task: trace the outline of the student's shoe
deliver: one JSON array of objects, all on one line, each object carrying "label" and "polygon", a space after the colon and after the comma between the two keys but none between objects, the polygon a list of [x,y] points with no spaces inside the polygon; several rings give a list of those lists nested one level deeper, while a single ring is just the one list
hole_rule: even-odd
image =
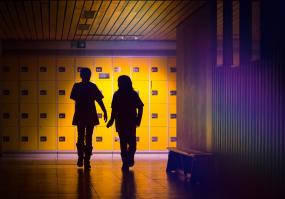
[{"label": "student's shoe", "polygon": [[128,165],[130,167],[134,166],[134,162],[135,164],[134,159],[130,159]]},{"label": "student's shoe", "polygon": [[77,165],[78,167],[82,167],[83,165],[83,157],[78,157]]},{"label": "student's shoe", "polygon": [[129,170],[129,166],[125,164],[124,163],[121,169],[123,172],[128,172]]},{"label": "student's shoe", "polygon": [[84,160],[84,169],[91,169],[90,161],[88,160]]}]

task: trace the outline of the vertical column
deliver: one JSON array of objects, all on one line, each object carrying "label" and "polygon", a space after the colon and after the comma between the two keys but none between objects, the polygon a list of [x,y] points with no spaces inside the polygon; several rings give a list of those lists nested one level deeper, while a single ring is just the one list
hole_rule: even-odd
[{"label": "vertical column", "polygon": [[232,15],[232,0],[223,0],[223,20],[224,18],[223,27],[223,61],[224,65],[232,65],[233,61],[233,34]]}]

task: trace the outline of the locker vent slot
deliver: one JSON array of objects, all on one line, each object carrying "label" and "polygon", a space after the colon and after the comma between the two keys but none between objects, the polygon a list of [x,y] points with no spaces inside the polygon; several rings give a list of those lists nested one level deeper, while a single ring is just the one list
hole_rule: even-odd
[{"label": "locker vent slot", "polygon": [[59,95],[65,95],[65,90],[59,90]]},{"label": "locker vent slot", "polygon": [[40,118],[47,118],[47,113],[40,113]]},{"label": "locker vent slot", "polygon": [[153,136],[152,138],[152,142],[158,142],[158,137],[157,136]]},{"label": "locker vent slot", "polygon": [[97,113],[98,118],[102,118],[102,113]]},{"label": "locker vent slot", "polygon": [[58,66],[58,72],[65,72],[66,70],[64,66],[60,66],[59,68]]},{"label": "locker vent slot", "polygon": [[22,113],[21,116],[22,119],[27,119],[28,117],[28,113]]},{"label": "locker vent slot", "polygon": [[102,142],[103,140],[103,138],[101,137],[96,137],[96,142]]},{"label": "locker vent slot", "polygon": [[10,142],[10,136],[3,136],[3,142]]},{"label": "locker vent slot", "polygon": [[43,66],[40,67],[40,72],[47,72],[47,67]]},{"label": "locker vent slot", "polygon": [[158,67],[152,67],[151,70],[151,72],[158,72]]},{"label": "locker vent slot", "polygon": [[102,67],[96,67],[96,72],[102,72]]},{"label": "locker vent slot", "polygon": [[47,90],[40,90],[40,95],[47,95]]},{"label": "locker vent slot", "polygon": [[64,117],[65,119],[65,113],[59,113],[59,118],[63,119]]},{"label": "locker vent slot", "polygon": [[114,67],[114,72],[121,72],[121,68],[119,67]]},{"label": "locker vent slot", "polygon": [[9,95],[10,94],[10,90],[3,90],[2,93],[4,95]]},{"label": "locker vent slot", "polygon": [[170,72],[172,73],[176,73],[176,67],[170,67]]},{"label": "locker vent slot", "polygon": [[59,142],[65,142],[66,139],[65,136],[60,136],[59,138]]},{"label": "locker vent slot", "polygon": [[114,138],[115,142],[119,142],[120,141],[119,137],[116,137]]},{"label": "locker vent slot", "polygon": [[2,71],[5,72],[10,72],[10,67],[8,66],[3,66]]},{"label": "locker vent slot", "polygon": [[176,119],[176,114],[170,114],[170,118],[172,119]]},{"label": "locker vent slot", "polygon": [[176,90],[171,90],[170,93],[171,96],[176,96]]},{"label": "locker vent slot", "polygon": [[152,113],[152,118],[154,119],[158,118],[158,114],[156,113]]},{"label": "locker vent slot", "polygon": [[136,137],[136,142],[139,142],[140,141],[140,137]]},{"label": "locker vent slot", "polygon": [[10,118],[10,114],[8,113],[3,113],[3,116],[1,116],[5,119],[9,119]]},{"label": "locker vent slot", "polygon": [[41,136],[40,139],[41,142],[46,142],[47,141],[47,137],[45,136]]},{"label": "locker vent slot", "polygon": [[152,90],[152,94],[153,96],[157,96],[158,95],[158,91],[156,90]]},{"label": "locker vent slot", "polygon": [[134,67],[133,70],[133,72],[139,72],[139,67]]},{"label": "locker vent slot", "polygon": [[176,142],[177,140],[177,138],[175,137],[170,137],[170,141],[172,142]]},{"label": "locker vent slot", "polygon": [[27,96],[28,94],[28,90],[21,90],[21,95],[23,96]]},{"label": "locker vent slot", "polygon": [[110,78],[110,74],[108,73],[99,73],[99,79],[109,79]]},{"label": "locker vent slot", "polygon": [[22,142],[28,142],[28,136],[22,136],[21,139]]},{"label": "locker vent slot", "polygon": [[21,68],[21,72],[28,72],[28,67],[26,66],[22,66]]}]

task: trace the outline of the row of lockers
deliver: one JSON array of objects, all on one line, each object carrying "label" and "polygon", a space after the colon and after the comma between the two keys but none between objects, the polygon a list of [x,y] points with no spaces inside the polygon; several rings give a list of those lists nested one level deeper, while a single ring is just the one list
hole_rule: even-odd
[{"label": "row of lockers", "polygon": [[[3,126],[48,126],[52,127],[57,126],[68,126],[72,125],[72,120],[74,112],[74,104],[0,104],[1,108],[0,111],[1,115],[0,121]],[[145,104],[141,126],[155,126],[176,127],[176,105],[172,104]],[[97,111],[100,122],[99,126],[107,126],[103,120],[103,115],[102,111],[98,105],[97,107]],[[107,106],[107,111],[109,118],[111,114],[111,108]]]},{"label": "row of lockers", "polygon": [[[77,137],[76,132],[76,128],[71,126],[67,127],[22,127],[20,128],[11,126],[3,128],[2,143],[2,151],[23,151],[27,150],[31,151],[40,150],[52,150],[50,151],[58,150],[63,151],[68,150],[72,151],[76,149],[75,145]],[[166,150],[167,147],[175,147],[176,143],[176,128],[158,127],[141,127],[137,129],[137,150]],[[111,151],[112,150],[119,150],[119,139],[118,134],[114,132],[114,128],[96,127],[94,131],[93,138],[93,143],[94,151],[103,150]]]},{"label": "row of lockers", "polygon": [[91,70],[93,75],[91,80],[104,80],[117,79],[119,75],[125,74],[130,75],[133,80],[165,80],[176,81],[176,74],[175,57],[75,57],[51,57],[45,56],[43,57],[3,57],[1,63],[0,80],[76,80],[76,81],[80,80],[79,72],[81,67],[89,67]]},{"label": "row of lockers", "polygon": [[[19,103],[17,102],[26,103],[72,103],[69,97],[74,81],[0,81],[0,86],[1,92],[0,99],[0,103]],[[163,103],[176,104],[176,81],[133,81],[133,86],[136,91],[139,95],[144,103]],[[114,92],[118,87],[116,81],[95,81],[95,83],[104,95],[104,101],[110,103]]]}]

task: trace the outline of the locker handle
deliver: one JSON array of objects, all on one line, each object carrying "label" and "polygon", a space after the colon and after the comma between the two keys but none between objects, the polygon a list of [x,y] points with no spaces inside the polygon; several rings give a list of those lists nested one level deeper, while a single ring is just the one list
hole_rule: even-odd
[{"label": "locker handle", "polygon": [[177,115],[175,114],[170,114],[170,118],[172,119],[176,119]]},{"label": "locker handle", "polygon": [[10,142],[10,136],[3,136],[3,142]]},{"label": "locker handle", "polygon": [[21,72],[28,72],[28,67],[26,66],[22,66],[21,68]]},{"label": "locker handle", "polygon": [[114,138],[115,142],[119,142],[120,141],[119,137],[116,137]]},{"label": "locker handle", "polygon": [[3,66],[3,67],[2,71],[5,72],[10,72],[10,67],[8,66]]},{"label": "locker handle", "polygon": [[152,138],[152,142],[157,142],[158,141],[158,137],[157,136],[153,136]]},{"label": "locker handle", "polygon": [[104,139],[100,136],[101,137],[96,137],[96,142],[102,142],[103,140]]},{"label": "locker handle", "polygon": [[10,90],[3,90],[2,93],[4,95],[9,95],[10,94]]},{"label": "locker handle", "polygon": [[65,113],[59,113],[59,118],[63,119],[64,117],[65,119]]},{"label": "locker handle", "polygon": [[121,72],[121,68],[118,66],[116,67],[114,67],[114,72]]},{"label": "locker handle", "polygon": [[40,139],[41,142],[46,142],[47,141],[47,137],[45,136],[41,136]]},{"label": "locker handle", "polygon": [[151,70],[151,72],[158,72],[158,67],[152,67]]},{"label": "locker handle", "polygon": [[153,96],[157,96],[158,94],[158,90],[152,90],[152,94]]},{"label": "locker handle", "polygon": [[177,71],[176,67],[170,67],[170,72],[172,73],[176,73]]},{"label": "locker handle", "polygon": [[171,90],[170,93],[171,96],[176,96],[176,90]]},{"label": "locker handle", "polygon": [[133,72],[139,72],[139,67],[133,67]]},{"label": "locker handle", "polygon": [[47,113],[40,113],[40,118],[47,118]]},{"label": "locker handle", "polygon": [[59,138],[59,142],[65,142],[66,139],[65,136],[60,136]]},{"label": "locker handle", "polygon": [[96,72],[102,72],[102,67],[96,67]]},{"label": "locker handle", "polygon": [[5,119],[9,119],[10,118],[10,114],[8,113],[3,113],[3,118]]},{"label": "locker handle", "polygon": [[110,78],[110,74],[108,73],[99,73],[99,79],[109,79]]},{"label": "locker handle", "polygon": [[65,95],[65,90],[59,90],[59,95]]},{"label": "locker handle", "polygon": [[58,66],[58,72],[65,72],[65,67],[64,66],[60,66],[59,68]]},{"label": "locker handle", "polygon": [[40,90],[40,95],[47,95],[47,90]]},{"label": "locker handle", "polygon": [[170,141],[172,142],[176,142],[177,140],[177,138],[175,137],[170,137]]},{"label": "locker handle", "polygon": [[158,113],[152,113],[152,118],[154,119],[158,118]]},{"label": "locker handle", "polygon": [[21,90],[21,95],[23,96],[27,96],[29,94],[28,90]]},{"label": "locker handle", "polygon": [[21,115],[22,119],[27,119],[28,117],[28,113],[22,113]]},{"label": "locker handle", "polygon": [[139,142],[140,141],[140,137],[136,137],[136,142]]},{"label": "locker handle", "polygon": [[47,67],[43,66],[40,67],[40,72],[47,72]]},{"label": "locker handle", "polygon": [[28,142],[28,136],[22,136],[21,139],[22,142]]}]

